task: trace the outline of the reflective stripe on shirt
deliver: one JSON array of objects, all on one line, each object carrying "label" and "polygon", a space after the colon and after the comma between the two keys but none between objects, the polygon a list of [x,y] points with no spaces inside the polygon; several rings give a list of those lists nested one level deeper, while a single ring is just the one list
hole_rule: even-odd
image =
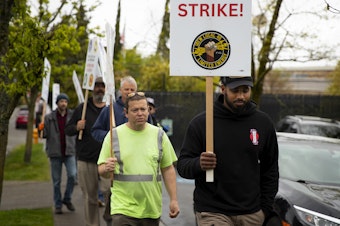
[{"label": "reflective stripe on shirt", "polygon": [[[114,180],[121,181],[137,182],[146,181],[153,181],[153,175],[140,175],[142,174],[136,175],[125,175],[123,171],[123,163],[121,159],[120,147],[119,142],[117,131],[118,130],[114,129],[112,131],[112,146],[114,150],[114,154],[120,166],[119,169],[119,174],[114,174]],[[158,162],[157,171],[156,181],[161,181],[160,168],[160,164],[162,156],[163,149],[162,148],[162,139],[164,131],[160,128],[158,132],[158,138],[157,136],[159,154],[157,162]]]}]

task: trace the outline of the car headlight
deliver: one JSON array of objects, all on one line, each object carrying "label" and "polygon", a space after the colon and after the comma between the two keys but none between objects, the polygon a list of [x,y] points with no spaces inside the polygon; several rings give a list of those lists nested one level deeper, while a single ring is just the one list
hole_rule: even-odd
[{"label": "car headlight", "polygon": [[297,212],[300,219],[305,223],[312,226],[340,226],[340,219],[329,216],[313,211],[294,205],[294,207]]}]

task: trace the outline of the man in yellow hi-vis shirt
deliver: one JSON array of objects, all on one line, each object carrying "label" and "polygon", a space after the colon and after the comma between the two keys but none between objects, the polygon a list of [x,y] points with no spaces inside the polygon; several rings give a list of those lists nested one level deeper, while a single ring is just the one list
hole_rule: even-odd
[{"label": "man in yellow hi-vis shirt", "polygon": [[[149,113],[147,101],[145,95],[141,92],[128,94],[125,106],[125,112],[128,122],[113,129],[112,133],[107,134],[104,140],[100,155],[98,161],[98,170],[101,176],[108,178],[113,174],[113,185],[111,188],[111,212],[113,221],[112,225],[129,225],[136,226],[140,225],[157,226],[159,225],[162,208],[162,188],[161,177],[163,177],[164,183],[170,198],[170,207],[169,216],[173,218],[179,214],[179,208],[177,199],[176,182],[176,174],[173,164],[177,159],[176,155],[169,139],[162,129],[147,123]],[[114,151],[114,157],[111,157],[111,144]],[[111,142],[110,134],[114,137]]]}]

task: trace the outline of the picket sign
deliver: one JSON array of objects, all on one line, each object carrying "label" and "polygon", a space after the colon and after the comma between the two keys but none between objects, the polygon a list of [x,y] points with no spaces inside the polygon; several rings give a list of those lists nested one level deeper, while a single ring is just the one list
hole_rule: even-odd
[{"label": "picket sign", "polygon": [[79,104],[84,102],[84,97],[80,84],[78,77],[75,70],[73,72],[72,78],[73,82],[76,92],[78,98],[78,102]]},{"label": "picket sign", "polygon": [[[116,125],[115,121],[114,114],[113,102],[115,102],[115,83],[114,78],[113,61],[114,45],[115,37],[115,33],[112,27],[109,23],[106,23],[106,39],[107,43],[106,54],[106,69],[104,75],[106,86],[105,92],[108,97],[110,113],[110,132],[109,130],[110,136],[110,156],[114,158],[114,152],[112,144],[113,142],[112,129],[117,126]],[[112,185],[113,179],[113,173],[110,174],[111,183]]]},{"label": "picket sign", "polygon": [[[43,101],[43,106],[41,120],[41,122],[43,125],[46,112],[46,109],[48,101],[49,91],[49,87],[51,71],[51,65],[47,58],[45,58],[44,61],[44,71],[45,77],[43,77],[42,84],[42,89],[41,98]],[[40,134],[40,138],[44,137],[43,136],[43,131],[41,131]]]},{"label": "picket sign", "polygon": [[[84,103],[82,111],[82,115],[81,120],[85,120],[87,105],[88,98],[88,94],[89,90],[93,90],[94,88],[96,76],[97,78],[100,74],[100,70],[98,61],[100,49],[99,44],[100,46],[99,40],[100,42],[99,37],[95,36],[89,40],[88,48],[87,51],[85,68],[84,72],[83,85],[83,89],[86,89]],[[81,140],[83,134],[83,130],[80,130],[78,135],[78,139]]]},{"label": "picket sign", "polygon": [[[206,76],[206,151],[210,152],[214,152],[213,141],[213,76],[251,76],[251,1],[247,0],[195,0],[194,2],[187,0],[171,0],[170,5],[170,76]],[[213,182],[214,178],[212,169],[206,172],[206,182]],[[186,31],[184,36],[182,31]]]},{"label": "picket sign", "polygon": [[52,110],[55,110],[57,107],[57,102],[56,104],[57,97],[60,93],[60,84],[58,83],[53,83],[52,88]]}]

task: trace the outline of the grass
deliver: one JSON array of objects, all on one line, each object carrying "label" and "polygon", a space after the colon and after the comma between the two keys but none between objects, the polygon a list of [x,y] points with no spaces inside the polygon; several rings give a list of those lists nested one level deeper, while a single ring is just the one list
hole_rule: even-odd
[{"label": "grass", "polygon": [[52,226],[54,225],[53,220],[52,208],[44,208],[42,209],[24,209],[10,210],[0,211],[0,219],[1,225],[12,226]]},{"label": "grass", "polygon": [[46,154],[43,150],[43,144],[34,144],[32,148],[31,159],[31,163],[24,163],[24,157],[25,147],[26,146],[22,145],[10,152],[6,158],[4,174],[4,180],[33,181],[50,181],[50,175],[49,162]]},{"label": "grass", "polygon": [[[24,163],[24,158],[25,146],[23,145],[18,147],[10,152],[6,157],[5,167],[4,172],[4,180],[29,181],[46,181],[50,180],[50,173],[49,162],[45,152],[44,153],[42,144],[34,144],[32,148],[31,159],[31,164]],[[43,208],[41,209],[20,209],[0,211],[0,219],[1,225],[12,226],[53,226],[53,215],[52,208]]]}]

